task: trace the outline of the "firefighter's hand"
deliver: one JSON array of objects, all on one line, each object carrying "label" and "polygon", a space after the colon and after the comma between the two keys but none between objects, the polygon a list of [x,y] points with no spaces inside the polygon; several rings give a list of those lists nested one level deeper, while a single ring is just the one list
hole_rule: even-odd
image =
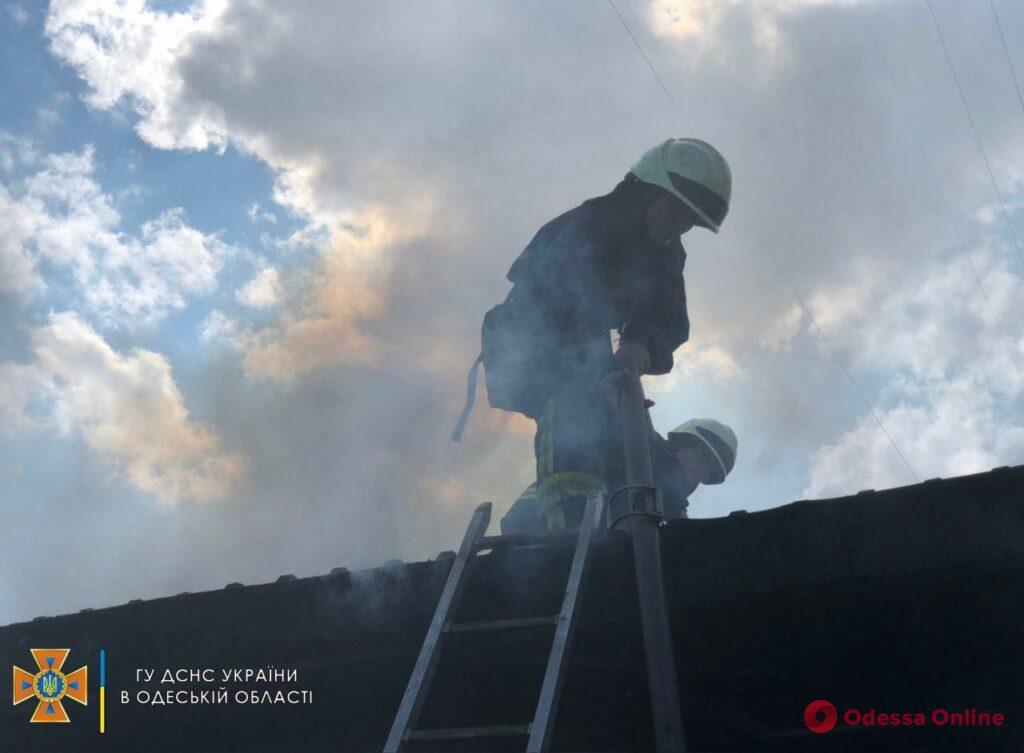
[{"label": "firefighter's hand", "polygon": [[651,365],[650,355],[647,347],[643,342],[628,340],[621,340],[615,358],[620,367],[641,374],[647,373],[650,369]]},{"label": "firefighter's hand", "polygon": [[[620,369],[608,373],[603,379],[601,385],[607,411],[616,413],[622,408],[626,379],[635,378],[629,369]],[[648,410],[655,405],[653,400],[644,399],[644,410]],[[648,414],[648,423],[650,418]]]}]

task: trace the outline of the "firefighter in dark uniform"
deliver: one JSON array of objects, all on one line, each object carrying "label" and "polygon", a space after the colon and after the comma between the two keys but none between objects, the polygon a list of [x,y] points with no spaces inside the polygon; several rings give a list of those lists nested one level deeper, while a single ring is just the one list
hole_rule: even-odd
[{"label": "firefighter in dark uniform", "polygon": [[[696,225],[717,232],[728,210],[732,177],[726,161],[712,145],[696,139],[670,139],[647,151],[611,193],[589,200],[544,225],[512,265],[507,277],[514,284],[507,299],[485,316],[481,359],[485,369],[491,406],[520,412],[536,420],[537,494],[540,511],[551,532],[577,527],[588,492],[606,490],[606,459],[610,450],[602,380],[611,372],[628,368],[646,374],[667,374],[673,367],[673,353],[689,336],[683,273],[685,254],[679,236]],[[619,347],[613,354],[610,331],[619,332]],[[459,435],[471,404],[469,400],[455,435]]]},{"label": "firefighter in dark uniform", "polygon": [[688,498],[700,485],[715,485],[723,483],[735,464],[738,445],[736,435],[730,427],[713,419],[697,418],[683,423],[663,438],[651,429],[650,442],[655,485],[661,490],[665,519],[687,518]]},{"label": "firefighter in dark uniform", "polygon": [[[687,518],[688,498],[701,485],[715,485],[723,483],[735,465],[738,447],[737,437],[730,427],[713,419],[699,418],[684,422],[664,438],[651,427],[649,434],[654,482],[661,492],[665,519]],[[501,521],[501,531],[505,535],[520,533],[540,533],[546,530],[546,521],[541,514],[537,486],[535,482],[519,497]],[[614,456],[604,468],[612,487],[624,484],[623,471],[618,458]]]}]

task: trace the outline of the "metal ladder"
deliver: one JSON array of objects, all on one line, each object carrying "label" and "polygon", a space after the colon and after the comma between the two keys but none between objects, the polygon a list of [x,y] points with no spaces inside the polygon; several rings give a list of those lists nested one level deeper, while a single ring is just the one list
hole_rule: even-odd
[{"label": "metal ladder", "polygon": [[[548,535],[483,536],[490,522],[491,502],[486,502],[476,508],[451,569],[384,748],[385,753],[398,753],[407,742],[430,740],[464,740],[487,737],[527,737],[526,752],[540,753],[549,749],[560,694],[566,670],[590,548],[601,518],[603,495],[596,493],[589,497],[577,536],[575,550],[559,614],[554,616],[466,623],[451,622],[478,552],[501,546],[523,546],[540,545],[553,539]],[[429,729],[417,729],[416,725],[440,659],[443,639],[454,634],[471,631],[511,629],[553,624],[555,633],[533,719],[530,723],[484,727]]]}]

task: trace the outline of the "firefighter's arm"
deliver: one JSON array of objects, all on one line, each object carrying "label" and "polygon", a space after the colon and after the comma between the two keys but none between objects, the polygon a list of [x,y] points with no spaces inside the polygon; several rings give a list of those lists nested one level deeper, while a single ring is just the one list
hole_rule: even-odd
[{"label": "firefighter's arm", "polygon": [[649,373],[651,368],[651,360],[649,348],[643,340],[631,340],[621,339],[615,355],[615,360],[622,369],[634,371],[640,374]]},{"label": "firefighter's arm", "polygon": [[689,337],[689,328],[683,272],[685,253],[680,246],[648,272],[646,284],[642,286],[642,293],[633,308],[633,315],[623,328],[621,334],[623,342],[643,343],[650,366],[642,373],[663,374],[670,372],[673,366],[673,353]]}]

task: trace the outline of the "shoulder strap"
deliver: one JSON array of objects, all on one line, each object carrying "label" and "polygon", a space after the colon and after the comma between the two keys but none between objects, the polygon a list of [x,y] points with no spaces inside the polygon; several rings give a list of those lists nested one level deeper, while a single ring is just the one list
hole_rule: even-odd
[{"label": "shoulder strap", "polygon": [[479,368],[482,362],[483,356],[481,352],[474,362],[467,376],[467,394],[464,407],[451,436],[452,441],[459,442],[465,427],[475,403],[475,397]]}]

